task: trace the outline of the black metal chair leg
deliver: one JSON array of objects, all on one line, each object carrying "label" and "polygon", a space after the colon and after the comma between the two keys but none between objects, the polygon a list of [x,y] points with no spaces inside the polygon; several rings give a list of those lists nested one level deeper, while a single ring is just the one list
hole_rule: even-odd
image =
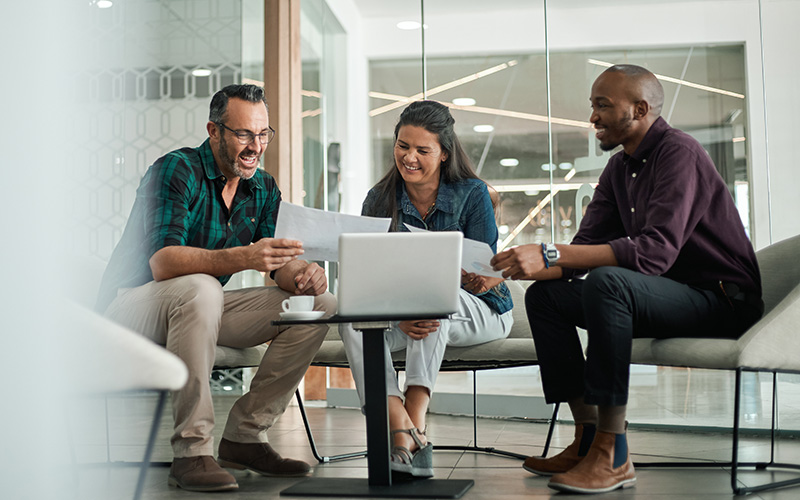
[{"label": "black metal chair leg", "polygon": [[354,458],[364,457],[368,454],[366,450],[359,452],[348,453],[328,456],[323,456],[319,454],[309,423],[305,409],[299,389],[296,392],[296,398],[304,424],[312,454],[319,463],[328,463],[332,461]]},{"label": "black metal chair leg", "polygon": [[548,453],[557,419],[558,414],[560,407],[560,403],[555,403],[553,412],[547,434],[545,444],[543,450],[542,457],[546,457]]}]

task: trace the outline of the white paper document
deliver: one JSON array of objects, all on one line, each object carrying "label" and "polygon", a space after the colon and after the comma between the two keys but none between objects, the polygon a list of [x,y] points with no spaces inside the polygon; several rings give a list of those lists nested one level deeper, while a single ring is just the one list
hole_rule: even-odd
[{"label": "white paper document", "polygon": [[392,219],[349,215],[301,206],[282,201],[279,208],[276,225],[275,238],[287,238],[297,240],[303,243],[304,254],[299,258],[310,261],[338,261],[338,242],[340,234],[350,233],[387,232]]},{"label": "white paper document", "polygon": [[[502,271],[493,271],[490,262],[494,255],[490,246],[486,243],[464,238],[462,245],[462,260],[461,265],[462,269],[468,272],[484,276],[502,278]],[[406,224],[404,225],[412,232],[426,232],[427,230]]]}]

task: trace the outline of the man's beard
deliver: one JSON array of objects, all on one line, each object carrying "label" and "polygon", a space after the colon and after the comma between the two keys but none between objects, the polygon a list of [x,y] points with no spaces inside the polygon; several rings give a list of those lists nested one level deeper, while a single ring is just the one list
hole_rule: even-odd
[{"label": "man's beard", "polygon": [[[615,132],[618,134],[622,134],[631,128],[633,120],[632,116],[626,114],[615,126]],[[614,149],[622,143],[618,141],[613,143],[605,143],[601,142],[599,146],[601,150],[606,151],[610,151]],[[608,127],[606,130],[608,131]]]},{"label": "man's beard", "polygon": [[236,176],[243,180],[247,180],[251,178],[255,175],[255,170],[249,176],[241,170],[235,158],[230,155],[227,141],[223,134],[220,139],[220,153],[219,151],[220,160],[223,164],[227,164]]}]

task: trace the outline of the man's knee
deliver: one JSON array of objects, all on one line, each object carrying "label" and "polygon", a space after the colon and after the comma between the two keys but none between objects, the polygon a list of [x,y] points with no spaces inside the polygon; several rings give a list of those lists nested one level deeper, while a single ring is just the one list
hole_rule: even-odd
[{"label": "man's knee", "polygon": [[337,301],[334,295],[329,292],[324,293],[315,297],[315,301],[314,310],[319,311],[326,311],[326,316],[335,313],[337,309]]},{"label": "man's knee", "polygon": [[195,311],[205,313],[215,313],[221,318],[224,304],[224,293],[220,282],[215,278],[209,275],[203,274],[193,274],[176,278],[175,288],[172,292],[180,307],[189,308]]},{"label": "man's knee", "polygon": [[627,277],[632,271],[619,267],[608,266],[597,268],[591,271],[586,277],[583,288],[585,300],[596,300],[600,297],[611,295],[619,295],[630,289],[630,283]]}]

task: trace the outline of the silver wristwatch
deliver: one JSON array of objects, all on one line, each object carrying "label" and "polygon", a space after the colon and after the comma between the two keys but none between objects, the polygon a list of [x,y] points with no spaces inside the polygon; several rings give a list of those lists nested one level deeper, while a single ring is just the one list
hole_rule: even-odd
[{"label": "silver wristwatch", "polygon": [[545,260],[548,266],[548,267],[556,265],[560,257],[560,252],[557,248],[555,243],[545,243],[544,254]]}]

